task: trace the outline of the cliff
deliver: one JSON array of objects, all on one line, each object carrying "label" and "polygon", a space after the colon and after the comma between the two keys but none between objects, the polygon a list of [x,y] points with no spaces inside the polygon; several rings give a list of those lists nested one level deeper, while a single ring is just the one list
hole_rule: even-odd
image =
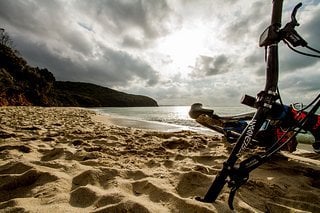
[{"label": "cliff", "polygon": [[11,48],[0,44],[0,106],[15,105],[57,106],[69,106],[92,107],[121,107],[144,106],[157,106],[157,102],[151,98],[145,96],[128,94],[114,90],[109,88],[87,83],[69,82],[64,82],[56,81],[52,73],[46,69],[42,69],[29,66],[23,58],[18,56]]}]

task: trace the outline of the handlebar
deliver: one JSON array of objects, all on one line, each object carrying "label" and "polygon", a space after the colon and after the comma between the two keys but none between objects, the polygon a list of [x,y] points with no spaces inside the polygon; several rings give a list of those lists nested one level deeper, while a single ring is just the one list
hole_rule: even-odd
[{"label": "handlebar", "polygon": [[202,108],[202,104],[200,103],[196,103],[192,105],[190,110],[189,112],[189,116],[194,119],[197,119],[200,115],[204,114],[209,116],[210,118],[213,114],[214,110]]}]

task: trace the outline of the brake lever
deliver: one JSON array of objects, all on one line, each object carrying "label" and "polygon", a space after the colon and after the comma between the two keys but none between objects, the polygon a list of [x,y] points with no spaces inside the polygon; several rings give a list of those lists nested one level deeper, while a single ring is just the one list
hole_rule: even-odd
[{"label": "brake lever", "polygon": [[293,26],[297,26],[301,25],[297,22],[296,15],[296,14],[298,10],[302,5],[301,1],[300,3],[297,4],[294,8],[291,15],[291,23],[295,25]]},{"label": "brake lever", "polygon": [[295,27],[299,26],[300,25],[297,20],[296,17],[297,12],[298,10],[302,5],[301,1],[300,3],[295,6],[291,14],[291,21],[285,25],[285,27],[281,30],[280,31],[280,35],[281,39],[285,40],[285,41],[290,43],[291,45],[295,47],[300,46],[307,46],[307,42],[299,35],[295,29]]}]

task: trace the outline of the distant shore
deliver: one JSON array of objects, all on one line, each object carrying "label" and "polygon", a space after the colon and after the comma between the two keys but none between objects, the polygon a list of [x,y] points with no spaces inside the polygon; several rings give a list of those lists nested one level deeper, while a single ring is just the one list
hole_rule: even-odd
[{"label": "distant shore", "polygon": [[[230,212],[227,203],[229,188],[225,187],[216,202],[212,204],[202,203],[194,200],[194,196],[203,196],[228,155],[231,147],[222,141],[220,135],[206,135],[187,130],[167,131],[154,131],[114,125],[117,118],[104,117],[92,111],[79,108],[6,107],[0,107],[0,212],[135,212]],[[252,172],[249,182],[242,186],[237,194],[234,202],[237,212],[295,212],[299,211],[320,212],[320,187],[319,183],[320,165],[320,156],[310,152],[299,152],[291,154],[287,153],[277,155],[269,162]]]}]

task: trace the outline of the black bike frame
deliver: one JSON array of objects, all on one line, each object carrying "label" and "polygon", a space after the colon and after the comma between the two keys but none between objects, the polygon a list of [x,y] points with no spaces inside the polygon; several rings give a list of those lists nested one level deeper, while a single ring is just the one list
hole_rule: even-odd
[{"label": "black bike frame", "polygon": [[[240,136],[237,141],[228,159],[224,162],[222,170],[218,173],[213,183],[204,197],[201,201],[210,203],[214,202],[227,182],[228,179],[233,179],[229,177],[231,177],[232,173],[235,169],[235,165],[238,159],[239,154],[251,143],[254,137],[265,121],[267,116],[271,109],[273,104],[275,103],[278,98],[277,90],[278,82],[279,65],[278,64],[278,43],[280,42],[277,36],[281,26],[281,20],[282,12],[283,0],[273,0],[272,15],[271,21],[271,25],[269,29],[268,36],[271,41],[267,46],[266,57],[266,82],[264,90],[257,94],[257,101],[258,107],[256,112],[252,119]],[[245,182],[248,179],[244,179]],[[230,207],[232,209],[232,203]]]}]

